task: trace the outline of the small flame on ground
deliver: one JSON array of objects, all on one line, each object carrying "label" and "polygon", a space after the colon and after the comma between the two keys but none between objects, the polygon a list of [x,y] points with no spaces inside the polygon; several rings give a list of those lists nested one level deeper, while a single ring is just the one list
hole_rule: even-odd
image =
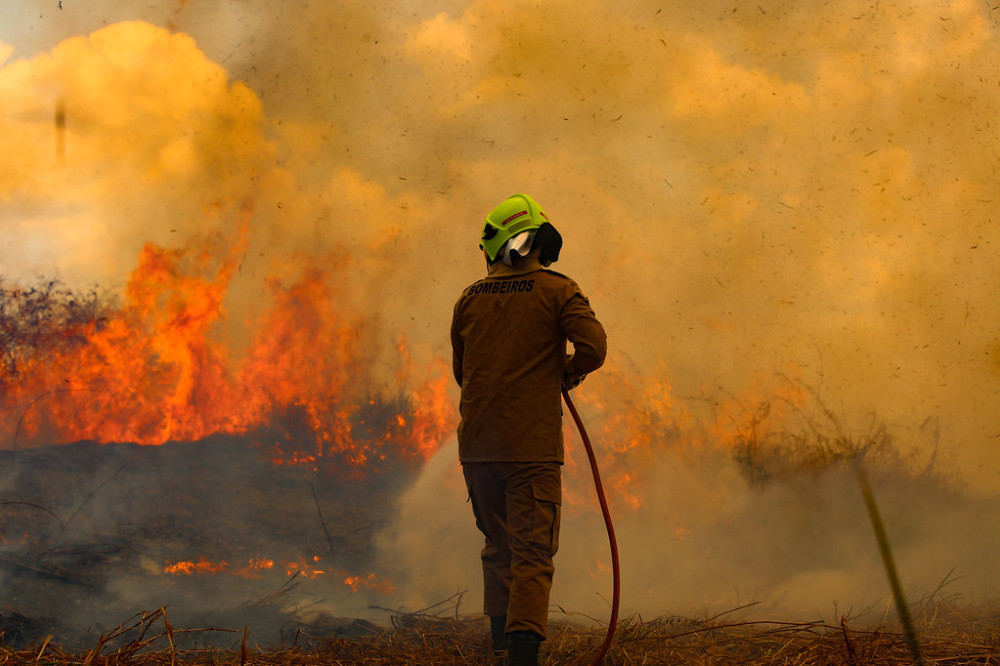
[{"label": "small flame on ground", "polygon": [[296,562],[289,562],[285,563],[286,575],[291,576],[298,574],[312,579],[325,574],[325,570],[317,569],[313,566],[320,561],[319,556],[313,556],[310,563],[303,558]]},{"label": "small flame on ground", "polygon": [[[304,557],[296,561],[288,561],[277,563],[269,558],[250,558],[245,566],[231,569],[229,562],[223,560],[216,562],[200,557],[194,561],[167,561],[162,570],[164,574],[189,576],[196,575],[214,575],[225,574],[249,578],[259,578],[267,571],[274,570],[277,565],[288,577],[301,576],[312,580],[328,572],[315,566],[321,561],[320,556]],[[370,590],[380,594],[389,594],[397,590],[391,580],[375,573],[364,575],[353,575],[345,571],[338,571],[335,576],[342,577],[344,585],[353,592],[364,590]]]},{"label": "small flame on ground", "polygon": [[196,561],[181,561],[173,562],[167,561],[163,569],[164,573],[189,575],[198,574],[215,574],[224,571],[228,566],[228,562],[224,561],[216,562],[211,562],[204,558],[200,558]]},{"label": "small flame on ground", "polygon": [[258,578],[262,576],[262,571],[271,570],[274,566],[274,561],[267,558],[253,558],[248,561],[248,565],[233,572],[247,578]]},{"label": "small flame on ground", "polygon": [[395,585],[388,579],[380,577],[376,573],[372,573],[365,577],[357,576],[348,576],[344,578],[344,584],[352,590],[356,592],[363,588],[372,590],[381,594],[390,594],[396,590]]}]

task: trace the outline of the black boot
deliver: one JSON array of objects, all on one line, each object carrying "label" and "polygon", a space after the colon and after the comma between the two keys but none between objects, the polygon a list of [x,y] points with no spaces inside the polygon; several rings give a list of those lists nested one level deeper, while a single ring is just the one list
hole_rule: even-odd
[{"label": "black boot", "polygon": [[516,631],[508,634],[508,651],[507,666],[537,666],[539,648],[542,636],[530,631]]},{"label": "black boot", "polygon": [[507,655],[508,645],[508,641],[505,632],[506,621],[507,619],[506,614],[501,616],[490,616],[492,646],[493,652],[497,666],[503,666]]}]

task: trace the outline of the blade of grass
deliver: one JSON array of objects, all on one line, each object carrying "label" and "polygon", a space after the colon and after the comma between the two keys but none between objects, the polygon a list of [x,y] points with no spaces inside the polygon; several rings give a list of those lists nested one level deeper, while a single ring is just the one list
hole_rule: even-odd
[{"label": "blade of grass", "polygon": [[866,473],[860,462],[856,462],[855,467],[859,483],[869,517],[871,521],[878,545],[896,603],[897,611],[906,636],[908,645],[917,665],[924,666],[924,662],[912,617],[904,594],[883,522],[878,509],[873,492]]}]

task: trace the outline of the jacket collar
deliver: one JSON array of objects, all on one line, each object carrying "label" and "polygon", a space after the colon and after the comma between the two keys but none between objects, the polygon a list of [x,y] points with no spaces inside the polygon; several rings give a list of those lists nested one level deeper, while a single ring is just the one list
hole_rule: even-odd
[{"label": "jacket collar", "polygon": [[508,266],[499,260],[489,267],[487,277],[503,277],[521,275],[544,269],[539,260],[540,251],[534,250],[525,257],[518,261],[516,266]]}]

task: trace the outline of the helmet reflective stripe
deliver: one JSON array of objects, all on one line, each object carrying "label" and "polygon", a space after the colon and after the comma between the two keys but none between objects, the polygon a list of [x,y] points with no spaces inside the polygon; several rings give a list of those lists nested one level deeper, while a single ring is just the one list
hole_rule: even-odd
[{"label": "helmet reflective stripe", "polygon": [[529,215],[530,214],[528,210],[522,210],[507,218],[501,222],[501,226],[505,226],[512,221],[525,215]]},{"label": "helmet reflective stripe", "polygon": [[501,250],[510,238],[526,230],[536,229],[549,220],[535,200],[526,194],[517,194],[508,198],[487,215],[481,240],[480,247],[485,250],[490,261],[495,261]]}]

